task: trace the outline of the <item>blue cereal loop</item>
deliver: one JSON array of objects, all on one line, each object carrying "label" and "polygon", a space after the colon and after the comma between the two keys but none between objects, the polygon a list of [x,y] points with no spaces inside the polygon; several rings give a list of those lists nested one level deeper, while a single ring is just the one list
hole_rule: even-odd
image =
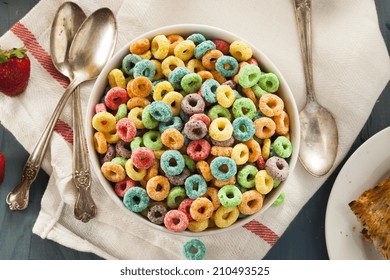
[{"label": "blue cereal loop", "polygon": [[194,33],[187,37],[187,40],[191,40],[192,41],[197,45],[205,41],[206,41],[206,40],[205,36],[199,33]]},{"label": "blue cereal loop", "polygon": [[[179,151],[173,150],[166,150],[161,156],[160,162],[161,166],[161,169],[167,174],[171,176],[175,176],[180,174],[184,169],[185,165],[185,162],[183,157]],[[174,161],[174,163],[171,162]]]},{"label": "blue cereal loop", "polygon": [[135,186],[135,187],[130,188],[125,194],[123,198],[123,202],[126,208],[127,208],[133,212],[141,212],[146,209],[149,204],[150,200],[145,189],[140,187]]},{"label": "blue cereal loop", "polygon": [[[198,174],[194,174],[194,175],[188,177],[185,181],[185,188],[187,196],[192,199],[195,199],[201,196],[206,193],[207,188],[207,184],[203,177]],[[197,188],[194,187],[197,186]]]},{"label": "blue cereal loop", "polygon": [[[234,176],[237,172],[237,167],[233,159],[226,157],[220,156],[213,159],[210,164],[210,170],[213,176],[214,177],[218,180],[224,181],[228,180]],[[228,167],[227,168],[227,171],[222,171],[220,168],[224,166]]]},{"label": "blue cereal loop", "polygon": [[215,65],[216,71],[218,71],[222,76],[227,77],[231,77],[238,73],[238,62],[234,57],[228,56],[222,56],[218,58]]},{"label": "blue cereal loop", "polygon": [[156,120],[162,122],[167,122],[171,120],[173,116],[173,113],[171,109],[167,104],[162,101],[155,101],[150,104],[150,115]]},{"label": "blue cereal loop", "polygon": [[185,257],[186,258],[190,260],[202,260],[205,256],[206,252],[206,248],[204,244],[200,240],[196,239],[192,239],[184,244],[182,250],[182,252]]},{"label": "blue cereal loop", "polygon": [[142,60],[143,59],[139,56],[135,54],[129,54],[125,56],[122,61],[122,68],[124,72],[128,75],[132,75],[134,70],[135,64]]},{"label": "blue cereal loop", "polygon": [[250,140],[253,136],[255,132],[255,126],[253,122],[250,118],[244,116],[235,119],[232,124],[233,126],[233,135],[236,140],[243,142]]},{"label": "blue cereal loop", "polygon": [[155,65],[149,60],[145,60],[145,59],[136,63],[133,70],[133,74],[134,78],[141,76],[147,77],[150,81],[153,81],[156,71]]},{"label": "blue cereal loop", "polygon": [[181,131],[183,128],[183,122],[181,118],[177,116],[173,117],[173,118],[166,122],[160,122],[158,128],[161,134],[162,133],[167,129],[170,128],[178,129],[177,130]]},{"label": "blue cereal loop", "polygon": [[194,52],[194,56],[197,58],[195,59],[201,60],[205,53],[210,50],[216,49],[216,47],[215,43],[210,40],[207,40],[201,43],[196,46]]},{"label": "blue cereal loop", "polygon": [[212,79],[208,79],[202,84],[201,89],[201,93],[203,98],[208,102],[212,104],[217,102],[216,96],[216,92],[217,88],[221,85],[216,80]]},{"label": "blue cereal loop", "polygon": [[181,85],[181,81],[184,76],[191,73],[186,67],[177,67],[173,70],[172,70],[168,76],[168,81],[171,83],[175,90],[180,90],[182,89]]}]

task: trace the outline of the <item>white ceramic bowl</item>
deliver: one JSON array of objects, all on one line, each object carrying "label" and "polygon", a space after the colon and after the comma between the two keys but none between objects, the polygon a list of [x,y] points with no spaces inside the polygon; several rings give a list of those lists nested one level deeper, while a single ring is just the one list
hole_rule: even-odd
[{"label": "white ceramic bowl", "polygon": [[[108,83],[107,78],[108,73],[113,69],[119,67],[124,56],[128,53],[129,45],[133,42],[141,38],[152,38],[159,34],[180,34],[184,37],[196,32],[204,34],[207,39],[222,39],[228,42],[232,42],[238,39],[248,43],[253,49],[253,56],[258,59],[260,67],[262,71],[275,73],[280,78],[280,87],[277,94],[284,100],[286,110],[289,116],[290,122],[290,135],[293,146],[293,153],[289,160],[290,175],[292,173],[296,164],[298,156],[300,137],[298,112],[294,98],[283,76],[278,69],[266,55],[258,48],[240,37],[221,29],[205,25],[191,24],[177,25],[162,27],[144,34],[136,38],[120,49],[106,65],[97,79],[95,83],[88,103],[86,115],[86,133],[88,148],[89,148],[92,167],[108,195],[108,199],[112,200],[123,210],[124,214],[132,217],[149,226],[153,229],[172,234],[176,234],[193,237],[206,235],[220,233],[242,226],[260,215],[266,211],[278,197],[281,192],[288,187],[288,178],[280,184],[280,186],[267,195],[264,201],[263,208],[255,214],[238,220],[231,226],[226,228],[221,229],[216,227],[197,233],[191,232],[187,230],[183,232],[175,233],[168,230],[163,226],[156,225],[152,223],[140,214],[132,212],[125,207],[121,199],[116,195],[110,182],[101,173],[98,155],[94,149],[93,137],[94,131],[91,124],[91,121],[94,114],[95,105],[99,102]],[[109,209],[101,210],[102,211],[109,211]]]}]

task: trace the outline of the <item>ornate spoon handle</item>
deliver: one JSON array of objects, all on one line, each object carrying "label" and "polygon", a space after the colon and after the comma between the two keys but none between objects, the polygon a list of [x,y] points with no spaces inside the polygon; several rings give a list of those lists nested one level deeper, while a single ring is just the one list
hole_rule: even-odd
[{"label": "ornate spoon handle", "polygon": [[80,100],[80,94],[79,87],[77,87],[74,92],[73,101],[73,124],[74,128],[73,159],[73,180],[76,186],[78,192],[77,193],[76,201],[74,207],[74,213],[75,217],[83,222],[87,222],[96,216],[96,206],[91,196],[90,190],[91,186],[90,170],[83,126],[82,121],[82,116]]}]

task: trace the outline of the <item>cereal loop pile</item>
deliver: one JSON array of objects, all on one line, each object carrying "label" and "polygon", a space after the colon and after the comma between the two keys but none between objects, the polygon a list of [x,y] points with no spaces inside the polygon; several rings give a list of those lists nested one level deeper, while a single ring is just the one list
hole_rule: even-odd
[{"label": "cereal loop pile", "polygon": [[107,78],[109,85],[104,93],[100,103],[96,105],[92,125],[95,130],[94,139],[95,150],[100,155],[102,175],[112,184],[113,189],[129,210],[141,214],[152,223],[165,226],[168,230],[178,232],[185,231],[200,232],[212,227],[223,228],[231,226],[238,220],[258,212],[263,206],[264,197],[288,177],[292,146],[289,136],[289,116],[285,109],[284,102],[278,94],[279,78],[273,73],[266,73],[261,69],[249,45],[239,40],[230,43],[220,39],[212,40],[197,32],[186,36],[172,34],[140,39],[130,44],[128,53],[117,68],[110,71]]}]

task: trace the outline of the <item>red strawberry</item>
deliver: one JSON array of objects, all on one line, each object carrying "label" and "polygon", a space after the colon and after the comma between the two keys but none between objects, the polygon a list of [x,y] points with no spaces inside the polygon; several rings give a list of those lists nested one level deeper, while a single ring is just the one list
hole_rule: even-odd
[{"label": "red strawberry", "polygon": [[0,184],[2,183],[4,179],[5,167],[5,160],[4,156],[0,151]]},{"label": "red strawberry", "polygon": [[26,53],[27,50],[24,48],[19,48],[8,51],[4,51],[0,50],[0,91],[9,96],[14,96],[18,95],[23,92],[26,88],[29,80],[30,74],[30,61]]}]

